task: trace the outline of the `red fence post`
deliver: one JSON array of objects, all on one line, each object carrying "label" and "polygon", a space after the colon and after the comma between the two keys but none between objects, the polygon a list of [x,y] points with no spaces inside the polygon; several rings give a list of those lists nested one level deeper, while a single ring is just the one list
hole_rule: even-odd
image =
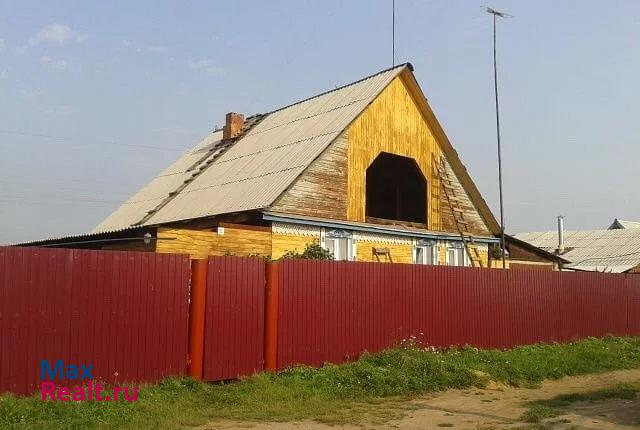
[{"label": "red fence post", "polygon": [[275,372],[277,369],[277,353],[278,331],[278,296],[279,284],[278,263],[266,263],[266,270],[265,313],[264,361],[265,359],[265,370]]},{"label": "red fence post", "polygon": [[191,269],[191,290],[189,312],[189,330],[188,345],[189,359],[188,374],[193,378],[201,381],[203,374],[204,337],[205,319],[205,308],[208,260],[204,259],[193,259]]}]

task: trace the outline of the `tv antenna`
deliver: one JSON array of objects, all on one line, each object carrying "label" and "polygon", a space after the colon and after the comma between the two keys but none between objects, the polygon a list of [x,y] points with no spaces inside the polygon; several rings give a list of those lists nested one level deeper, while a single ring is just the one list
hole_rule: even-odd
[{"label": "tv antenna", "polygon": [[500,239],[501,245],[502,267],[506,269],[506,258],[505,229],[504,215],[503,194],[502,162],[501,149],[501,139],[500,126],[499,105],[498,86],[497,63],[496,34],[496,23],[498,18],[511,18],[514,16],[507,13],[499,11],[489,7],[485,7],[487,12],[493,16],[493,55],[494,77],[495,108],[496,112],[497,151],[498,157],[499,200],[500,210],[500,231],[501,235]]}]

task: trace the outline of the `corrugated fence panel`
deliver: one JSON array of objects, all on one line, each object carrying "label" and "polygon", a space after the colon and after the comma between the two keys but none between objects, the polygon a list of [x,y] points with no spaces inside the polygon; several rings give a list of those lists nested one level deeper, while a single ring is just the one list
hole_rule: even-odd
[{"label": "corrugated fence panel", "polygon": [[468,344],[484,348],[504,348],[541,342],[564,342],[591,336],[640,334],[640,276],[593,273],[564,273],[540,271],[511,271],[416,265],[285,260],[278,263],[280,283],[278,327],[278,369],[299,364],[319,366],[326,362],[339,363],[357,358],[364,351],[375,352],[408,340],[439,347]]},{"label": "corrugated fence panel", "polygon": [[204,379],[211,381],[230,379],[252,374],[263,369],[264,363],[263,350],[264,334],[265,266],[264,260],[257,258],[235,257],[210,257],[208,263],[203,374]]},{"label": "corrugated fence panel", "polygon": [[629,330],[629,334],[635,336],[640,336],[640,275],[635,275],[628,279],[628,306],[627,317]]},{"label": "corrugated fence panel", "polygon": [[110,383],[155,381],[170,375],[185,375],[187,362],[189,262],[188,256],[132,252],[0,247],[0,392],[8,391],[27,395],[40,387],[40,361],[46,359],[53,363],[60,359],[67,365],[93,365],[93,378]]}]

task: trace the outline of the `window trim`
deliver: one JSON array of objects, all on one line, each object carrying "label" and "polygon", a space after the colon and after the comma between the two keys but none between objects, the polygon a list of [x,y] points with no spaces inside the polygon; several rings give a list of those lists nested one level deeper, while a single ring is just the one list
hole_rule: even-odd
[{"label": "window trim", "polygon": [[[434,240],[414,239],[413,248],[413,263],[423,265],[438,265],[438,251],[437,242]],[[426,250],[430,246],[431,250],[432,263],[420,262],[417,261],[417,252],[418,248],[426,249],[424,255],[427,255]]]},{"label": "window trim", "polygon": [[326,239],[345,239],[347,242],[347,259],[338,259],[334,251],[334,261],[355,261],[357,253],[356,242],[355,238],[353,236],[352,232],[346,230],[340,229],[329,229],[321,228],[321,238],[320,242],[322,249],[328,250],[326,243]]},{"label": "window trim", "polygon": [[[460,242],[448,242],[446,246],[446,252],[445,254],[446,258],[445,265],[453,267],[469,267],[470,263],[469,259],[463,244]],[[457,257],[454,265],[450,264],[451,262],[449,251],[454,249],[457,250],[462,249],[462,262],[459,261]]]}]

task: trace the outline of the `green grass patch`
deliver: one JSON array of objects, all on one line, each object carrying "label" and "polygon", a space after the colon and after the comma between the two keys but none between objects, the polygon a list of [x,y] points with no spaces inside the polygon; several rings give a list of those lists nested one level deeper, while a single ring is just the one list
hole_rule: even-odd
[{"label": "green grass patch", "polygon": [[635,399],[640,391],[640,382],[630,384],[621,384],[611,388],[580,393],[573,393],[560,395],[548,400],[542,400],[531,402],[529,408],[522,417],[523,422],[538,423],[546,419],[555,417],[562,414],[562,408],[566,407],[575,402],[595,402],[610,399]]},{"label": "green grass patch", "polygon": [[564,376],[640,367],[640,338],[607,338],[586,340],[564,345],[535,345],[503,351],[466,348],[435,352],[412,346],[392,349],[377,354],[365,355],[358,361],[338,366],[328,364],[321,369],[298,367],[275,374],[262,373],[233,383],[219,384],[200,383],[187,379],[169,379],[159,384],[140,387],[138,401],[134,403],[122,402],[99,403],[91,402],[74,403],[42,402],[37,398],[0,397],[0,428],[16,429],[135,428],[173,429],[199,425],[210,421],[223,419],[242,420],[286,421],[307,419],[330,423],[384,422],[401,416],[411,404],[403,401],[407,396],[455,388],[481,386],[491,379],[516,386],[535,386],[545,379],[556,379]]}]

